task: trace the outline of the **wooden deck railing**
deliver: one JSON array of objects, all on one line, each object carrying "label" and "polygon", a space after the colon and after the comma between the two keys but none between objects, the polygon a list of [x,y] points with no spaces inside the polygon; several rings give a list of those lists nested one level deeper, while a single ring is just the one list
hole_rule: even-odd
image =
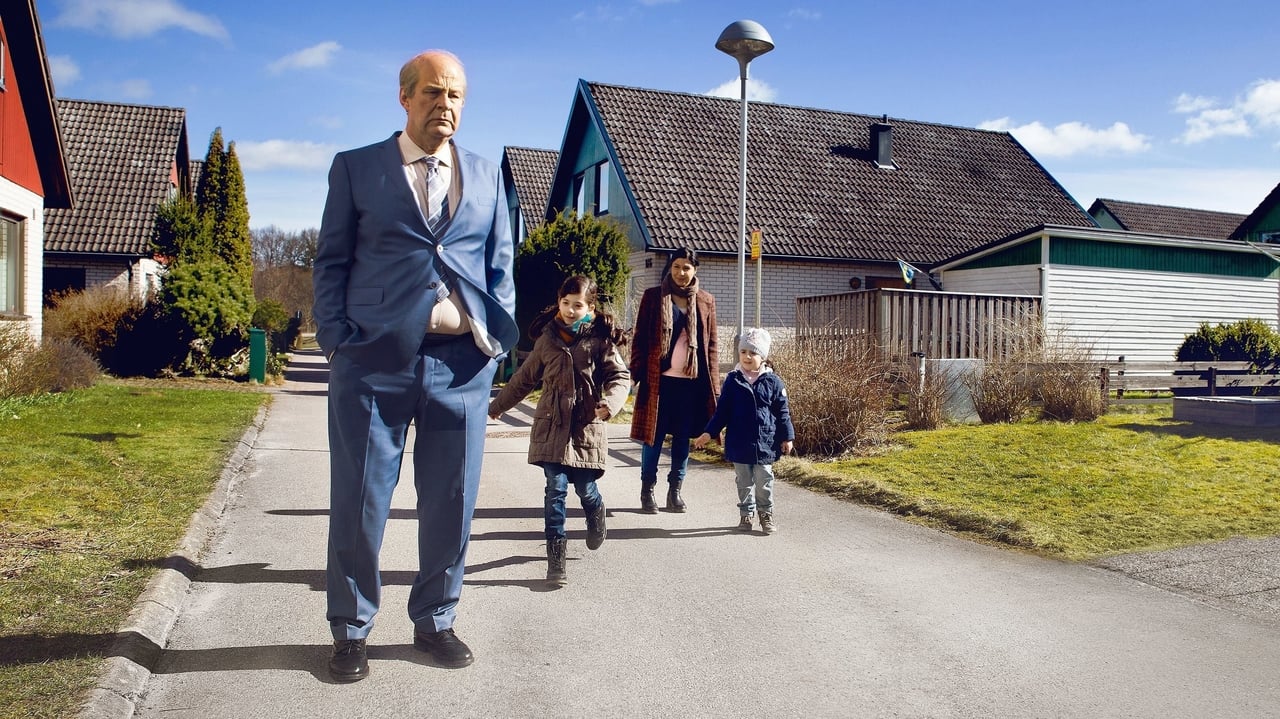
[{"label": "wooden deck railing", "polygon": [[1005,296],[895,289],[869,290],[796,299],[796,337],[801,338],[848,338],[871,343],[892,355],[903,356],[918,352],[935,359],[1008,357],[1039,340],[1040,298],[1030,296]]}]

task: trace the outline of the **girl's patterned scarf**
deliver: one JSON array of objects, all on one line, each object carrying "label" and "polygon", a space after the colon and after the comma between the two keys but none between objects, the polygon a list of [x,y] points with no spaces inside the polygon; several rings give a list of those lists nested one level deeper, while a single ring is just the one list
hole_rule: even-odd
[{"label": "girl's patterned scarf", "polygon": [[662,324],[660,342],[661,357],[666,357],[674,340],[672,336],[673,324],[672,295],[687,299],[687,313],[686,334],[688,338],[688,351],[686,365],[681,370],[686,377],[696,378],[699,372],[698,361],[698,317],[696,299],[698,282],[696,275],[688,286],[683,288],[679,287],[668,272],[661,283],[661,320]]}]

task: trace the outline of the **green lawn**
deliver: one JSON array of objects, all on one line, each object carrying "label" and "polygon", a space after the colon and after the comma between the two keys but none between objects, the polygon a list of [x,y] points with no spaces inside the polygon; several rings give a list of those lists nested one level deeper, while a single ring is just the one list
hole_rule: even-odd
[{"label": "green lawn", "polygon": [[222,390],[171,387],[161,383],[103,383],[95,387],[33,401],[0,403],[0,709],[0,717],[73,717],[96,676],[115,632],[157,566],[172,551],[215,484],[230,453],[270,395],[225,384]]},{"label": "green lawn", "polygon": [[786,459],[777,466],[778,475],[795,482],[985,538],[1069,559],[1084,560],[1112,554],[1165,548],[1238,536],[1280,535],[1280,433],[1277,429],[1197,425],[1171,420],[1171,404],[1121,406],[1094,423],[1027,422],[1011,425],[966,426],[897,434],[893,448],[878,456],[818,464]]}]

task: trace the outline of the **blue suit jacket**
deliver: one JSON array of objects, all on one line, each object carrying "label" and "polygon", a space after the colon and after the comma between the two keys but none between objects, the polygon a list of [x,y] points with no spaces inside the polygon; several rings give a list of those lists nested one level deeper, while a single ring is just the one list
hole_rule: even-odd
[{"label": "blue suit jacket", "polygon": [[477,346],[491,357],[501,357],[515,345],[520,334],[515,321],[515,295],[512,271],[514,250],[505,191],[498,165],[455,146],[462,183],[462,199],[440,238],[433,237],[406,180],[396,133],[386,141],[336,154],[329,175],[329,187],[313,269],[314,297],[313,313],[318,342],[326,356],[339,351],[362,366],[381,371],[396,371],[409,365],[418,350],[434,305],[450,291],[459,292],[472,323]]}]

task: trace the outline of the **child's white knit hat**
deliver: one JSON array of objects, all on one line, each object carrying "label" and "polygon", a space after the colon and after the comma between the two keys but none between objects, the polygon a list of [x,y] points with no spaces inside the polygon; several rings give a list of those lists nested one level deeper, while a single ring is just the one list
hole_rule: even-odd
[{"label": "child's white knit hat", "polygon": [[761,328],[746,328],[743,332],[739,340],[739,350],[746,349],[758,355],[763,359],[768,357],[772,342],[771,337],[767,331]]}]

